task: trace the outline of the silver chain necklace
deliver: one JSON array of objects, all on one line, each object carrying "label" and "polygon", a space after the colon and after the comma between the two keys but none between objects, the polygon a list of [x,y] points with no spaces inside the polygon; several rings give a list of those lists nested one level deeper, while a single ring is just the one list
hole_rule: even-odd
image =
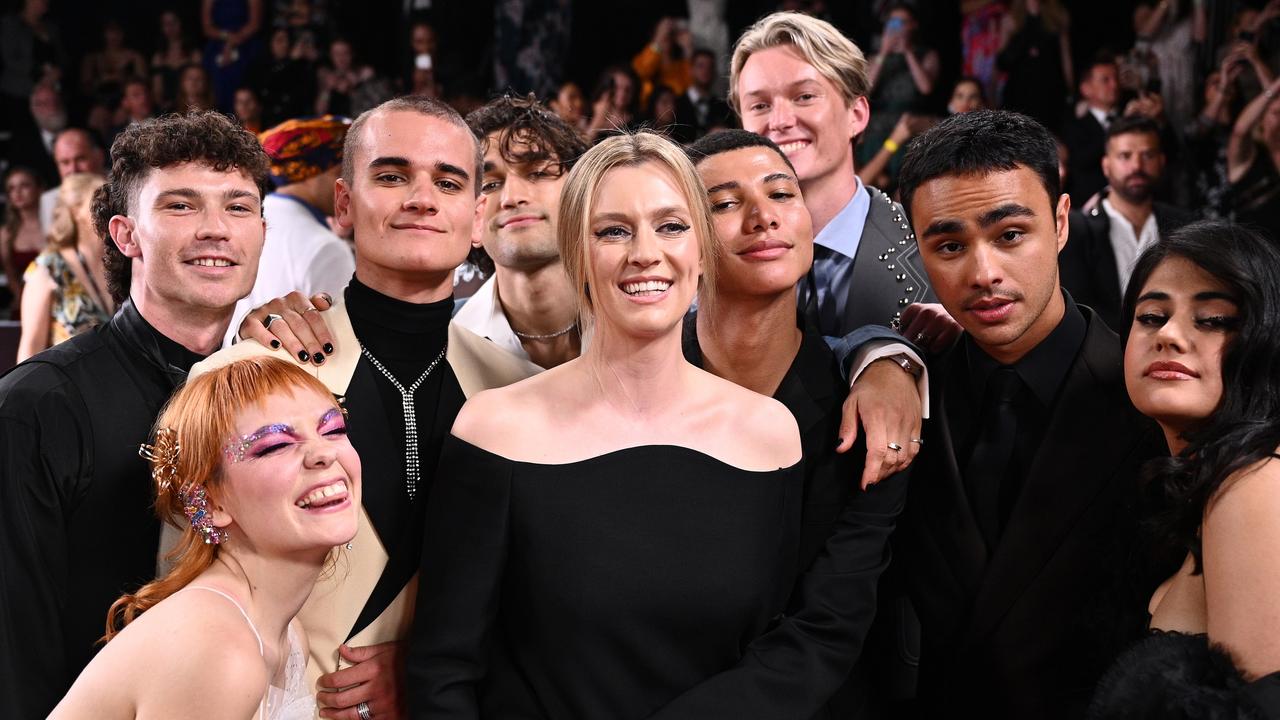
[{"label": "silver chain necklace", "polygon": [[401,395],[405,426],[406,453],[405,480],[407,494],[411,500],[415,498],[420,471],[419,467],[418,434],[414,393],[444,358],[447,350],[447,341],[445,346],[420,376],[406,389],[380,361],[361,343],[361,352],[370,362],[393,386]]},{"label": "silver chain necklace", "polygon": [[519,337],[523,339],[534,340],[543,340],[554,339],[566,335],[578,326],[577,319],[568,326],[561,330],[547,334],[540,334],[524,333],[512,328],[512,332]]}]

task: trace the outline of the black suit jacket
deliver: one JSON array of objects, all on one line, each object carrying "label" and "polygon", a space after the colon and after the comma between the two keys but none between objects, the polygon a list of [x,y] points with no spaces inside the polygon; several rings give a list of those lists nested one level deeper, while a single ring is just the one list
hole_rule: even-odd
[{"label": "black suit jacket", "polygon": [[[1073,209],[1069,216],[1069,240],[1059,256],[1060,282],[1076,301],[1093,309],[1108,326],[1117,331],[1121,329],[1121,305],[1120,282],[1110,235],[1110,217],[1099,204],[1086,213]],[[1153,207],[1161,240],[1165,239],[1174,231],[1196,219],[1192,213],[1172,205],[1156,202]]]},{"label": "black suit jacket", "polygon": [[1062,125],[1061,138],[1069,153],[1067,184],[1065,190],[1070,196],[1073,207],[1080,207],[1095,193],[1107,184],[1101,169],[1101,160],[1105,152],[1106,130],[1089,111],[1082,116],[1070,116]]},{"label": "black suit jacket", "polygon": [[1124,389],[1119,338],[1090,311],[1082,308],[1088,322],[1087,336],[1065,379],[1050,414],[1048,428],[998,546],[990,557],[967,498],[948,423],[946,402],[970,378],[961,342],[941,357],[931,383],[932,420],[926,425],[924,450],[913,467],[907,507],[894,538],[896,580],[907,589],[922,625],[918,696],[925,717],[976,716],[991,718],[1081,718],[1098,678],[1122,648],[1145,629],[1146,601],[1154,585],[1131,577],[1139,469],[1146,460],[1167,452],[1155,424],[1134,411]]}]

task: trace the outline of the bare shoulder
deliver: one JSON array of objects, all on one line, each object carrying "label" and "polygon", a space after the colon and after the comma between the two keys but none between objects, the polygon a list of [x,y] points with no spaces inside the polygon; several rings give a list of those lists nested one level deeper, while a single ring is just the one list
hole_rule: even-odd
[{"label": "bare shoulder", "polygon": [[520,450],[535,438],[545,437],[546,419],[567,402],[573,394],[563,365],[507,386],[483,391],[471,396],[460,411],[453,426],[452,434],[466,442],[493,453],[509,457],[522,456]]},{"label": "bare shoulder", "polygon": [[1280,536],[1280,458],[1267,457],[1239,470],[1226,479],[1210,501],[1205,513],[1205,525],[1214,529],[1263,530],[1258,525],[1274,526],[1276,533]]},{"label": "bare shoulder", "polygon": [[[258,642],[245,619],[229,601],[214,593],[203,591],[185,591],[170,597],[139,617],[104,648],[101,660],[123,666],[121,682],[134,688],[137,717],[178,717],[193,714],[195,698],[199,698],[199,714],[208,717],[249,717],[253,715],[267,689],[268,677]],[[165,673],[156,673],[154,668],[165,668]]]},{"label": "bare shoulder", "polygon": [[715,412],[735,440],[734,444],[753,460],[752,464],[771,468],[788,467],[800,461],[802,454],[800,434],[794,417],[785,405],[774,399],[754,392],[731,382],[706,373],[707,391],[714,400]]}]

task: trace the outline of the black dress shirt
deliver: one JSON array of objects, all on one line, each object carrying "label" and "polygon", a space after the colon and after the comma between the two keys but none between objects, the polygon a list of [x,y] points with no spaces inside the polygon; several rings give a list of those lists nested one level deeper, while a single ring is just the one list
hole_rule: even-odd
[{"label": "black dress shirt", "polygon": [[111,602],[154,578],[160,526],[153,509],[154,494],[147,466],[137,453],[165,401],[200,356],[157,332],[128,301],[109,323],[38,354],[0,377],[0,717],[45,718],[95,653]]},{"label": "black dress shirt", "polygon": [[[1068,293],[1063,292],[1066,307],[1063,317],[1055,329],[1040,343],[1012,366],[1022,382],[1022,388],[1014,400],[1017,428],[1013,455],[1000,486],[999,519],[1003,529],[1042,442],[1055,399],[1085,338],[1087,323]],[[977,442],[982,421],[980,410],[988,379],[1001,364],[980,349],[966,332],[963,339],[969,382],[957,384],[952,390],[954,397],[968,396],[959,401],[950,400],[947,404],[947,421],[957,442],[956,451],[959,467],[964,468]]]}]

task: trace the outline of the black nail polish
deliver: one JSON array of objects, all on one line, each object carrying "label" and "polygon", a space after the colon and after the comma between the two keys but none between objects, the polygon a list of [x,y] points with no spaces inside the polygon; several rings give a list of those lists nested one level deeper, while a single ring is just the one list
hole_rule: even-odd
[{"label": "black nail polish", "polygon": [[298,352],[298,357],[302,362],[306,362],[309,360],[310,356],[307,351],[303,350]]},{"label": "black nail polish", "polygon": [[321,353],[315,353],[312,359],[313,359],[314,363],[318,365],[322,364],[324,361],[324,355]]},{"label": "black nail polish", "polygon": [[271,349],[279,349],[281,344],[279,340],[273,339],[270,343]]},{"label": "black nail polish", "polygon": [[332,343],[324,343],[323,349],[326,354],[332,354],[334,350]]}]

